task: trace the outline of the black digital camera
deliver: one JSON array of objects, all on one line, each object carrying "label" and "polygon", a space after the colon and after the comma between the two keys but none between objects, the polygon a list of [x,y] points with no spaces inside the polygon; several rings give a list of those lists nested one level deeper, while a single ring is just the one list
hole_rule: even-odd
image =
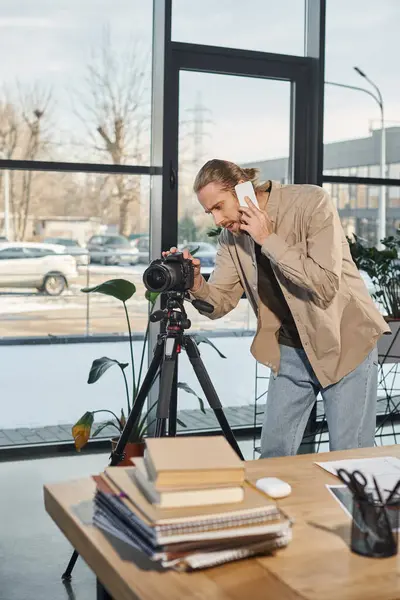
[{"label": "black digital camera", "polygon": [[194,284],[194,268],[191,259],[186,259],[181,252],[177,252],[162,259],[157,259],[151,262],[149,266],[145,271],[143,275],[143,281],[146,288],[151,292],[156,292],[160,293],[170,291],[184,292],[192,288]]}]

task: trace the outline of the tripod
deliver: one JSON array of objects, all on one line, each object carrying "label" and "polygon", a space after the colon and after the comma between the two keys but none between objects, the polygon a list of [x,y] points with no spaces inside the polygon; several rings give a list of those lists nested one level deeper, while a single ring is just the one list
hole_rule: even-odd
[{"label": "tripod", "polygon": [[[158,322],[162,321],[165,325],[165,331],[158,335],[153,357],[116,447],[111,454],[110,466],[116,466],[124,457],[124,450],[131,433],[139,419],[149,393],[160,369],[160,382],[156,413],[155,437],[162,437],[166,435],[166,426],[168,420],[168,436],[175,436],[177,424],[177,399],[175,394],[178,368],[178,356],[184,348],[209,405],[216,417],[223,433],[228,442],[242,460],[244,459],[236,440],[225,416],[221,403],[201,357],[197,344],[191,336],[183,332],[192,326],[184,307],[184,292],[167,292],[166,309],[156,311],[150,315],[150,322]],[[75,564],[79,554],[74,550],[66,570],[62,576],[63,581],[69,581]]]}]

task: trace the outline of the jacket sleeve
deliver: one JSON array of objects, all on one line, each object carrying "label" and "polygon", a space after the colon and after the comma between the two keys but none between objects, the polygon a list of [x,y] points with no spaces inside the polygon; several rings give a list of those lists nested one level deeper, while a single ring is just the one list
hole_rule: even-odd
[{"label": "jacket sleeve", "polygon": [[214,306],[214,310],[211,314],[199,312],[213,320],[224,316],[236,307],[242,295],[244,290],[239,277],[238,272],[230,254],[229,248],[224,238],[225,234],[224,231],[221,235],[216,256],[215,267],[207,283],[203,277],[199,290],[190,294],[192,298],[204,300]]},{"label": "jacket sleeve", "polygon": [[337,211],[330,197],[322,188],[307,203],[303,216],[307,221],[307,232],[306,247],[302,244],[289,245],[275,233],[269,235],[262,247],[262,251],[286,278],[298,286],[307,290],[311,293],[316,304],[325,307],[332,301],[338,291],[341,277],[342,261],[342,228]]}]

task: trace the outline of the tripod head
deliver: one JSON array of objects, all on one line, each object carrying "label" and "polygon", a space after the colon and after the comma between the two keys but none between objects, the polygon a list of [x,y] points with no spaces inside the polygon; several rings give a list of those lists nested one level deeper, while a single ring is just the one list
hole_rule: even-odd
[{"label": "tripod head", "polygon": [[[166,299],[166,308],[164,309],[154,311],[150,316],[150,322],[164,322],[169,332],[172,331],[180,332],[191,327],[191,322],[187,315],[184,305],[184,301],[188,299],[185,292],[179,291],[169,291],[162,294]],[[214,309],[212,305],[207,302],[200,300],[193,300],[192,303],[195,308],[204,312],[212,313]]]}]

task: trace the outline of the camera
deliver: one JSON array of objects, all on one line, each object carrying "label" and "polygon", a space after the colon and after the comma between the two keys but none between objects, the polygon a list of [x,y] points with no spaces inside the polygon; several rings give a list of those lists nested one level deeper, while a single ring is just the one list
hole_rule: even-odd
[{"label": "camera", "polygon": [[184,292],[192,288],[194,284],[194,268],[191,259],[184,258],[182,252],[169,255],[163,259],[157,259],[151,262],[143,275],[143,281],[146,288],[151,292],[156,292],[160,293],[169,291]]}]

